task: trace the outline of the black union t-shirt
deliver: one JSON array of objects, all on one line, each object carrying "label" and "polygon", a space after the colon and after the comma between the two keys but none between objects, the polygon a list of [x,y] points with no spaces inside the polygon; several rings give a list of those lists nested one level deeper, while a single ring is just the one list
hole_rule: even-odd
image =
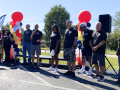
[{"label": "black union t-shirt", "polygon": [[82,34],[83,40],[83,44],[82,48],[88,50],[92,49],[89,44],[89,42],[92,36],[93,31],[91,30],[85,30],[87,31],[83,31]]},{"label": "black union t-shirt", "polygon": [[[107,40],[107,36],[105,31],[101,30],[99,32],[95,31],[97,32],[93,32],[91,40],[92,40],[93,47],[98,46],[96,45],[100,45],[98,44],[103,40],[107,41],[105,40]],[[101,54],[105,54],[106,44],[105,42],[105,44],[98,48],[95,52],[96,53]]]},{"label": "black union t-shirt", "polygon": [[74,42],[74,37],[78,37],[78,31],[76,29],[72,28],[70,29],[66,29],[65,32],[64,47],[65,48],[71,48],[73,46]]},{"label": "black union t-shirt", "polygon": [[[50,38],[50,47],[51,47],[55,48],[57,44],[57,40],[60,40],[61,38],[61,36],[59,32],[52,32]],[[60,42],[59,45],[58,47],[60,47]]]},{"label": "black union t-shirt", "polygon": [[32,45],[39,45],[41,43],[36,41],[39,40],[40,40],[42,35],[42,32],[38,30],[36,32],[35,30],[34,36],[33,34]]}]

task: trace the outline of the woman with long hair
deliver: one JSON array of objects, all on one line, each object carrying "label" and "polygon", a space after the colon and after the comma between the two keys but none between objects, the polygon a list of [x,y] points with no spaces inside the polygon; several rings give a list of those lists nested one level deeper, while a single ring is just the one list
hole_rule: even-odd
[{"label": "woman with long hair", "polygon": [[55,53],[53,57],[52,55],[51,65],[49,69],[47,70],[50,71],[54,71],[54,59],[56,63],[55,72],[59,71],[58,70],[58,63],[59,59],[58,61],[58,55],[60,51],[61,45],[61,34],[57,25],[53,25],[52,28],[52,32],[50,38],[50,52],[54,51]]}]

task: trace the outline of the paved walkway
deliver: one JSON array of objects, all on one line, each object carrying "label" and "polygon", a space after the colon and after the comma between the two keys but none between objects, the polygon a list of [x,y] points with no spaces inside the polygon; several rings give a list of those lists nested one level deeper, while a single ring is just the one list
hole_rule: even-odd
[{"label": "paved walkway", "polygon": [[78,68],[75,72],[76,74],[76,78],[74,79],[70,77],[72,76],[66,76],[62,74],[68,70],[60,69],[59,68],[59,73],[55,73],[54,71],[50,72],[47,71],[48,67],[41,67],[41,69],[36,69],[28,68],[24,66],[19,65],[15,66],[11,64],[12,65],[6,64],[0,64],[0,90],[120,90],[120,85],[115,85],[114,82],[118,79],[113,78],[109,75],[105,75],[105,82],[99,82],[96,80],[92,79],[92,77],[85,76],[87,75],[85,74],[83,75],[77,74]]}]

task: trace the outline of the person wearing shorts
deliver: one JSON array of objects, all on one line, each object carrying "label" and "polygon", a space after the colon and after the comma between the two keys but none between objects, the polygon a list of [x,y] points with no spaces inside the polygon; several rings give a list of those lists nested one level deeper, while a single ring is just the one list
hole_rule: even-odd
[{"label": "person wearing shorts", "polygon": [[55,53],[53,57],[52,55],[51,65],[49,69],[47,70],[50,71],[54,71],[54,59],[56,63],[55,72],[58,72],[58,55],[60,51],[61,45],[61,34],[59,30],[57,25],[53,25],[52,28],[52,32],[50,38],[50,53],[51,53],[53,49]]},{"label": "person wearing shorts", "polygon": [[92,53],[92,49],[89,44],[89,42],[92,36],[93,31],[88,29],[87,28],[85,24],[80,24],[80,28],[82,32],[83,41],[82,50],[82,67],[78,72],[78,74],[84,74],[85,73],[85,69],[86,57],[88,57],[90,67],[88,72],[87,75],[90,76],[92,75],[92,59],[91,61]]},{"label": "person wearing shorts", "polygon": [[[68,61],[68,68],[69,70],[65,73],[63,74],[66,75],[72,75],[72,78],[75,78],[75,72],[74,74],[75,68],[75,61],[76,63],[75,56],[75,48],[77,41],[78,34],[77,30],[72,27],[71,24],[72,26],[72,21],[67,20],[66,23],[66,25],[68,29],[65,30],[64,45],[64,60]],[[71,68],[71,64],[72,66],[72,71]]]},{"label": "person wearing shorts", "polygon": [[[96,30],[97,31],[93,32],[92,37],[90,41],[90,45],[93,51],[92,62],[92,64],[95,64],[96,72],[97,72],[96,76],[93,77],[93,79],[98,79],[99,83],[100,82],[105,80],[103,74],[104,74],[105,60],[105,56],[106,42],[107,36],[105,32],[106,31],[101,30],[101,24],[99,21],[96,25]],[[100,67],[101,75],[100,75],[99,71],[99,67]]]},{"label": "person wearing shorts", "polygon": [[34,58],[35,52],[36,50],[37,58],[37,66],[34,68],[39,68],[39,58],[40,60],[39,55],[41,55],[41,44],[40,43],[43,37],[42,36],[42,32],[38,30],[39,27],[37,23],[35,26],[35,29],[32,33],[31,38],[32,42],[31,49],[32,61],[32,65],[29,67],[34,67]]}]

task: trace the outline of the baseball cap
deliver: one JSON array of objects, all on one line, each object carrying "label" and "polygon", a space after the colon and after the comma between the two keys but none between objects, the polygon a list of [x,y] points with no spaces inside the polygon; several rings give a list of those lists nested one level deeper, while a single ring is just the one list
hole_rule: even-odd
[{"label": "baseball cap", "polygon": [[80,24],[79,26],[80,28],[85,27],[87,26],[84,24]]}]

